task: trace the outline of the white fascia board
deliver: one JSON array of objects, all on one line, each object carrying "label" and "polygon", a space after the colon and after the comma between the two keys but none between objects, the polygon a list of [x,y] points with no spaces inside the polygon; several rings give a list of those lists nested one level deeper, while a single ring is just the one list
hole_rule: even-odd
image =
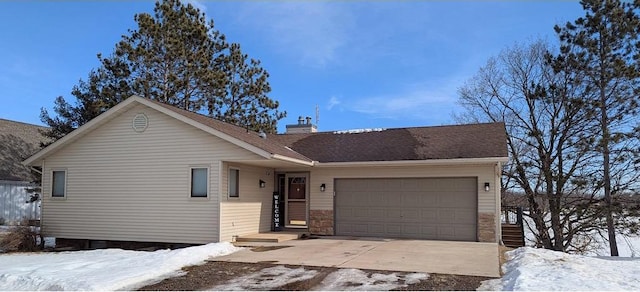
[{"label": "white fascia board", "polygon": [[31,165],[44,157],[48,154],[70,142],[83,133],[99,125],[106,120],[122,109],[125,108],[134,102],[139,102],[143,99],[136,96],[132,96],[108,110],[104,113],[86,123],[75,130],[69,133],[25,160],[21,163],[25,165]]},{"label": "white fascia board", "polygon": [[275,160],[279,160],[292,163],[299,164],[306,166],[310,166],[310,167],[314,166],[317,162],[311,161],[306,161],[289,157],[277,154],[273,154],[272,153],[271,158]]},{"label": "white fascia board", "polygon": [[140,103],[151,108],[188,124],[197,128],[220,138],[235,145],[245,149],[267,159],[271,158],[272,154],[266,151],[227,134],[210,127],[202,124],[177,113],[169,109],[163,107],[145,99],[141,99]]},{"label": "white fascia board", "polygon": [[315,167],[344,167],[367,166],[401,166],[436,165],[440,166],[453,165],[477,165],[486,164],[503,163],[508,161],[508,157],[490,157],[488,158],[470,158],[448,159],[418,160],[387,161],[376,161],[354,162],[329,162],[325,163],[319,162],[314,164]]}]

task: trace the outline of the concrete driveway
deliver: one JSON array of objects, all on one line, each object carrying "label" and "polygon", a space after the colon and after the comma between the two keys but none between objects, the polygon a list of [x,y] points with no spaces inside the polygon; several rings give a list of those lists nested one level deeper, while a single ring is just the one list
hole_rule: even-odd
[{"label": "concrete driveway", "polygon": [[265,244],[275,249],[262,251],[253,251],[249,248],[226,256],[215,258],[220,261],[255,263],[263,262],[279,264],[299,265],[398,271],[449,274],[494,277],[500,277],[498,245],[493,243],[441,241],[381,239],[367,238],[348,239],[335,237],[327,238],[294,240],[273,244]]}]

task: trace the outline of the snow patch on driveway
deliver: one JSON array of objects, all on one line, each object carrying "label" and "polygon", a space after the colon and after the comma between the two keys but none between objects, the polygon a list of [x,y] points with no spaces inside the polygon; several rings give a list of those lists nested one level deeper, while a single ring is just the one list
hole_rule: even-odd
[{"label": "snow patch on driveway", "polygon": [[357,269],[340,269],[330,274],[320,283],[319,287],[313,288],[316,290],[341,291],[386,291],[397,288],[405,287],[410,284],[414,284],[427,279],[429,275],[422,273],[417,273],[403,274],[393,273],[389,274],[373,273],[369,275],[367,272]]},{"label": "snow patch on driveway", "polygon": [[[410,284],[414,284],[427,279],[429,275],[422,273],[393,273],[389,274],[375,273],[368,273],[364,271],[356,269],[340,269],[331,273],[317,286],[312,288],[312,290],[334,291],[384,291],[404,287]],[[232,290],[236,291],[257,290],[271,290],[276,289],[288,284],[300,281],[306,281],[318,276],[319,272],[311,269],[308,270],[302,267],[296,268],[290,268],[283,266],[276,266],[274,267],[266,268],[254,273],[233,279],[222,285],[212,287],[211,290]]]}]

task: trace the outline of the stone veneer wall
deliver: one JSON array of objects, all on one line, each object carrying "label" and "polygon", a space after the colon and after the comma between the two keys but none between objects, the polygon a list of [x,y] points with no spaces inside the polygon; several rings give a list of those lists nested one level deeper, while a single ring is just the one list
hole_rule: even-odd
[{"label": "stone veneer wall", "polygon": [[310,215],[310,222],[309,231],[311,234],[324,235],[334,235],[334,214],[333,210],[310,210],[309,217]]},{"label": "stone veneer wall", "polygon": [[496,242],[495,218],[495,214],[491,213],[482,213],[482,212],[478,214],[478,240],[481,242]]}]

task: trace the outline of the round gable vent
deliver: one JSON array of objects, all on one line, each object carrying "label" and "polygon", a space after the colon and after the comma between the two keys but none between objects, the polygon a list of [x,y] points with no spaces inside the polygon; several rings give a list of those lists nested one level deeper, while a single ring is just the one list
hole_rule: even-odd
[{"label": "round gable vent", "polygon": [[133,119],[132,123],[132,127],[134,131],[140,133],[145,131],[148,126],[148,119],[146,115],[142,113],[138,113]]}]

